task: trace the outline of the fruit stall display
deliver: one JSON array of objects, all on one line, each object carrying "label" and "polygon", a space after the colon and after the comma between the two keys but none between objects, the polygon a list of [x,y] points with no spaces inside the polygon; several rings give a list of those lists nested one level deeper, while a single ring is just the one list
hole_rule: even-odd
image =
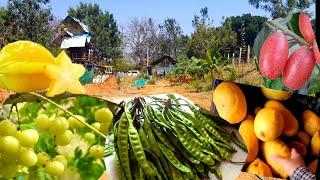
[{"label": "fruit stall display", "polygon": [[270,157],[274,154],[284,158],[291,158],[291,149],[295,148],[297,152],[303,156],[306,164],[312,173],[316,173],[317,166],[320,149],[320,116],[315,112],[319,112],[319,99],[314,98],[309,96],[305,96],[272,89],[261,88],[228,82],[216,81],[213,93],[214,112],[222,118],[237,128],[247,149],[248,153],[243,171],[248,173],[255,174],[262,177],[273,177],[286,178],[289,176],[279,164]]},{"label": "fruit stall display", "polygon": [[114,150],[105,148],[105,136],[109,131],[112,124],[113,114],[108,107],[114,107],[99,99],[86,96],[67,97],[59,96],[52,99],[42,98],[29,94],[22,95],[12,95],[5,103],[1,109],[0,118],[0,179],[57,179],[54,177],[59,177],[63,179],[97,179],[102,175],[106,168],[103,161],[104,156]]},{"label": "fruit stall display", "polygon": [[313,95],[320,92],[319,73],[320,54],[310,19],[309,15],[304,12],[292,14],[285,18],[281,18],[267,21],[255,40],[254,47],[254,53],[257,58],[255,62],[257,66],[257,69],[263,77],[263,85],[268,88],[281,90],[296,91],[301,94]]}]

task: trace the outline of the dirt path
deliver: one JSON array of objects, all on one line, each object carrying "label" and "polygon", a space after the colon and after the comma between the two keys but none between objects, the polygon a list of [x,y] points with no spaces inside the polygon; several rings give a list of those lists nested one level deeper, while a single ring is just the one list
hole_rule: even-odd
[{"label": "dirt path", "polygon": [[85,86],[87,94],[95,96],[100,97],[107,100],[117,100],[122,98],[124,99],[132,97],[135,97],[151,95],[162,94],[177,93],[188,98],[203,108],[209,110],[211,106],[211,92],[205,92],[197,93],[187,89],[187,85],[176,86],[178,85],[172,86],[170,82],[163,80],[157,81],[155,85],[147,85],[144,87],[139,89],[133,86],[133,82],[129,81],[130,82],[122,82],[118,83],[116,78],[113,77],[108,79],[102,84],[89,84]]}]

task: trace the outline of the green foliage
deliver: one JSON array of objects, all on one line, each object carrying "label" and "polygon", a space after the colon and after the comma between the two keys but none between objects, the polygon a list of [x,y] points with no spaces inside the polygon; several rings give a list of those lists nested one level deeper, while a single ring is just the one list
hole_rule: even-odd
[{"label": "green foliage", "polygon": [[[206,52],[206,59],[200,59],[193,57],[190,59],[186,57],[179,57],[178,62],[175,68],[170,75],[173,78],[179,78],[181,82],[188,74],[192,79],[191,84],[198,92],[202,90],[206,90],[211,89],[211,84],[215,78],[219,79],[232,80],[236,80],[236,72],[234,68],[228,66],[229,62],[223,57],[218,49],[211,49]],[[209,81],[210,85],[202,82],[204,81]],[[226,76],[226,72],[228,75],[230,76]],[[209,74],[209,79],[208,77]]]},{"label": "green foliage", "polygon": [[19,121],[23,122],[25,124],[32,123],[35,117],[37,117],[37,114],[41,107],[41,104],[37,103],[28,103],[24,105],[23,108],[22,107],[19,111],[20,118]]},{"label": "green foliage", "polygon": [[[248,45],[252,47],[254,43],[254,40],[257,35],[261,30],[263,26],[267,19],[267,18],[259,16],[253,16],[250,14],[244,14],[240,16],[233,16],[226,18],[225,23],[224,21],[223,26],[225,26],[225,24],[230,24],[231,28],[237,35],[237,41],[240,45],[243,40],[243,44]],[[241,34],[243,31],[244,35],[242,36]],[[237,49],[239,46],[238,44]]]},{"label": "green foliage", "polygon": [[190,40],[188,41],[187,48],[187,56],[190,57],[195,56],[193,57],[201,58],[205,58],[207,49],[212,49],[216,47],[218,47],[219,44],[217,38],[216,32],[214,29],[214,28],[209,27],[209,28],[201,26],[199,26],[191,36]]},{"label": "green foliage", "polygon": [[9,0],[7,8],[1,8],[0,13],[0,27],[1,33],[0,37],[1,42],[0,47],[2,47],[6,44],[15,41],[23,39],[28,40],[39,43],[48,47],[53,38],[53,29],[51,23],[53,20],[53,15],[49,6],[50,0],[27,0],[23,1],[17,0]]},{"label": "green foliage", "polygon": [[108,65],[113,66],[114,70],[116,71],[123,72],[127,72],[131,70],[134,70],[135,68],[134,66],[127,63],[125,58],[117,58],[119,59],[112,60],[112,61],[108,63]]},{"label": "green foliage", "polygon": [[237,34],[239,32],[233,29],[232,30],[231,22],[227,22],[227,20],[219,29],[218,27],[217,36],[219,44],[220,50],[220,51],[224,53],[232,53],[238,41],[239,42],[241,41],[237,37],[241,36]]},{"label": "green foliage", "polygon": [[148,80],[152,78],[146,73],[142,71],[141,71],[137,78],[144,79]]},{"label": "green foliage", "polygon": [[75,154],[74,161],[70,162],[70,164],[73,164],[76,168],[80,175],[81,179],[91,180],[95,180],[99,178],[102,175],[106,168],[101,160],[97,160],[93,157],[87,153],[88,154],[83,154],[81,150],[77,148],[75,151]]},{"label": "green foliage", "polygon": [[194,81],[190,81],[192,82],[190,83],[193,88],[195,88],[196,92],[201,92],[203,88],[203,84],[204,84],[203,80],[192,80]]},{"label": "green foliage", "polygon": [[89,26],[91,32],[94,36],[95,46],[99,51],[102,56],[112,59],[115,59],[122,56],[121,49],[120,47],[121,43],[120,33],[118,29],[118,26],[114,18],[113,14],[106,11],[104,12],[101,10],[98,4],[84,3],[80,2],[80,4],[75,8],[71,8],[68,10],[68,14],[73,17],[78,19],[85,24]]},{"label": "green foliage", "polygon": [[182,35],[182,30],[176,19],[171,18],[167,18],[162,25],[159,26],[160,28],[163,32],[164,38],[162,42],[162,47],[163,54],[165,54],[173,56],[175,59],[179,53],[180,54],[183,51],[181,47],[181,44],[183,48],[183,44],[180,43]]},{"label": "green foliage", "polygon": [[206,54],[208,50],[215,49],[220,49],[220,52],[225,53],[231,53],[231,49],[232,51],[237,42],[237,33],[233,30],[230,22],[223,23],[221,27],[217,28],[211,27],[211,20],[208,16],[208,8],[203,8],[200,12],[202,17],[195,16],[193,23],[195,30],[187,44],[187,57],[192,57],[193,56],[197,58],[206,58]]},{"label": "green foliage", "polygon": [[[69,108],[67,109],[71,112],[75,114],[83,116],[85,118],[87,123],[91,124],[91,123],[95,122],[94,116],[94,112],[98,109],[104,106],[107,106],[106,102],[103,101],[93,97],[87,96],[80,96],[76,98],[75,99],[72,106]],[[92,113],[87,113],[90,112]]]},{"label": "green foliage", "polygon": [[156,83],[157,82],[153,79],[152,79],[148,81],[148,84],[151,85],[155,85]]},{"label": "green foliage", "polygon": [[315,0],[287,0],[283,1],[265,0],[249,0],[249,3],[253,6],[258,9],[262,9],[268,12],[270,12],[272,17],[274,18],[285,17],[287,16],[294,11],[299,10],[303,10],[309,7],[314,3],[315,3]]},{"label": "green foliage", "polygon": [[34,148],[36,152],[40,152],[41,151],[46,153],[51,157],[53,157],[57,155],[58,154],[55,149],[55,141],[53,136],[49,134],[41,134],[41,136],[39,136],[39,139],[37,143]]}]

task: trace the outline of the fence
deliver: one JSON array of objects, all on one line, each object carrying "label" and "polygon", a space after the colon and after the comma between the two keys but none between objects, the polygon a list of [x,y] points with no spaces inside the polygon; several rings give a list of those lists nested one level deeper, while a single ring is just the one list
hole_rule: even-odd
[{"label": "fence", "polygon": [[[251,47],[248,45],[245,49],[241,47],[240,49],[239,47],[238,57],[236,57],[236,53],[232,53],[231,57],[230,54],[227,54],[228,61],[232,62],[233,69],[234,68],[235,68],[237,72],[237,80],[238,82],[242,82],[244,77],[250,74],[251,76],[251,73],[256,71],[256,68],[254,60],[255,56],[254,58]],[[253,75],[256,76],[257,76],[258,73],[257,73]]]}]

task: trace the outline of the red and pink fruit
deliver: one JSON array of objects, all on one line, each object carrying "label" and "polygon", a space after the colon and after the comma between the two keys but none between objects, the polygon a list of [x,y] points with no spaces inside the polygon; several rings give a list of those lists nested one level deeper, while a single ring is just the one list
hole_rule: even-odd
[{"label": "red and pink fruit", "polygon": [[281,76],[285,67],[286,63],[288,59],[289,51],[289,46],[287,38],[284,34],[279,32],[275,32],[268,37],[263,44],[260,51],[259,60],[259,66],[261,75],[266,78],[274,80]]},{"label": "red and pink fruit", "polygon": [[311,44],[315,41],[315,37],[312,27],[311,23],[310,18],[307,13],[301,12],[299,16],[299,27],[301,34],[306,41]]},{"label": "red and pink fruit", "polygon": [[285,67],[283,81],[284,85],[289,88],[293,90],[297,90],[301,88],[306,81],[310,76],[314,67],[315,63],[315,58],[313,53],[308,47],[304,46],[302,46],[290,55],[289,59]]}]

